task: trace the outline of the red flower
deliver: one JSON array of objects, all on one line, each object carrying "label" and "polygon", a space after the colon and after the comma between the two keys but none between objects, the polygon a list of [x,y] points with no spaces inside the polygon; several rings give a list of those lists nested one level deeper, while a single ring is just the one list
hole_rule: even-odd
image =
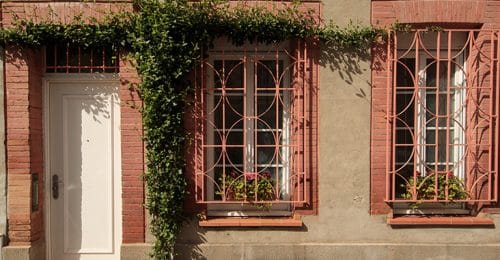
[{"label": "red flower", "polygon": [[448,177],[453,177],[454,176],[452,172],[449,172],[447,173]]},{"label": "red flower", "polygon": [[270,172],[267,171],[263,173],[263,176],[266,178],[270,178],[271,176]]},{"label": "red flower", "polygon": [[417,171],[416,172],[416,176],[421,176],[422,175],[421,172]]},{"label": "red flower", "polygon": [[245,178],[247,181],[251,181],[255,179],[257,175],[257,173],[253,172],[245,172],[244,174]]}]

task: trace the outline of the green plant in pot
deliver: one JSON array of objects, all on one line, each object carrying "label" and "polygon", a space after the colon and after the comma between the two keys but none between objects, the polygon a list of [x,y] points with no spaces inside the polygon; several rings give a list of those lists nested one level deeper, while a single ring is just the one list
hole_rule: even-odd
[{"label": "green plant in pot", "polygon": [[[237,201],[258,202],[257,206],[270,204],[268,202],[276,199],[275,193],[274,182],[269,172],[265,171],[261,173],[251,172],[247,172],[243,174],[239,174],[233,171],[224,178],[222,174],[218,179],[218,185],[221,190],[215,193],[228,201]],[[259,203],[264,202],[266,203]]]},{"label": "green plant in pot", "polygon": [[[448,198],[449,201],[464,200],[470,197],[469,193],[466,191],[464,181],[457,177],[452,172],[444,173],[438,173],[437,180],[437,189],[436,186],[436,173],[430,172],[424,175],[417,171],[416,178],[409,178],[405,184],[401,184],[401,187],[405,188],[405,192],[402,194],[402,198],[410,200],[414,199],[413,194],[413,190],[415,186],[416,200],[434,200],[436,196],[436,188],[437,190],[437,200],[445,200]],[[446,197],[446,192],[448,192],[448,196]]]}]

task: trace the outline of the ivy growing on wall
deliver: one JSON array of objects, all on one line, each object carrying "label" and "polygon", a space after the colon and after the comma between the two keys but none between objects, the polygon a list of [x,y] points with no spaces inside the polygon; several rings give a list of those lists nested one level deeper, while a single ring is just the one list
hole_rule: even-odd
[{"label": "ivy growing on wall", "polygon": [[0,41],[4,44],[13,44],[34,48],[53,43],[65,42],[86,46],[100,46],[109,45],[127,49],[135,58],[141,81],[139,88],[143,102],[142,110],[147,156],[147,171],[144,176],[147,185],[148,195],[146,205],[151,216],[151,231],[156,238],[153,255],[156,259],[166,259],[172,254],[176,236],[180,231],[184,217],[183,206],[187,184],[183,170],[185,166],[184,150],[188,135],[184,129],[183,114],[187,105],[186,101],[194,87],[189,83],[188,75],[200,59],[201,51],[209,48],[215,38],[225,36],[235,44],[242,44],[247,41],[270,43],[296,38],[316,38],[325,44],[365,51],[379,31],[370,27],[352,26],[341,28],[333,24],[325,25],[316,21],[314,13],[298,11],[298,3],[285,6],[277,3],[278,8],[272,11],[257,7],[230,7],[228,3],[215,0],[207,0],[191,3],[185,0],[141,0],[135,3],[137,12],[114,14],[100,21],[78,17],[68,24],[52,21],[35,22],[31,20],[19,20],[12,28],[0,30]]}]

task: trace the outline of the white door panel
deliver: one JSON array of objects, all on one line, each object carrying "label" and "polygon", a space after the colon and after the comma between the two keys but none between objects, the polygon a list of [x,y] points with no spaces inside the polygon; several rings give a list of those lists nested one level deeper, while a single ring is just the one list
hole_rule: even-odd
[{"label": "white door panel", "polygon": [[119,131],[118,127],[119,117],[118,84],[94,82],[49,82],[49,151],[50,169],[48,181],[54,182],[53,176],[57,174],[59,179],[58,190],[58,198],[51,190],[50,205],[50,255],[52,259],[119,259],[119,245],[121,233],[120,209],[119,176]]}]

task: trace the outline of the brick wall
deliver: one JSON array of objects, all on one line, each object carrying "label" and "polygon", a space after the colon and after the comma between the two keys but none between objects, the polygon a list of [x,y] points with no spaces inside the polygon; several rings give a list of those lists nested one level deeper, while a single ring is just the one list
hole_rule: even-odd
[{"label": "brick wall", "polygon": [[125,59],[124,54],[120,57],[120,71],[121,87],[120,91],[121,109],[121,127],[122,171],[122,198],[123,243],[136,243],[145,241],[145,228],[144,193],[144,185],[142,179],[142,175],[144,172],[144,148],[142,138],[143,134],[142,127],[142,118],[138,108],[143,105],[135,89],[139,80],[137,73],[131,62]]},{"label": "brick wall", "polygon": [[[6,129],[7,171],[8,185],[7,189],[9,234],[10,245],[28,245],[33,242],[44,238],[44,211],[43,202],[45,194],[44,188],[43,155],[43,125],[42,96],[43,57],[41,51],[24,50],[9,45],[6,49],[5,70],[6,106]],[[144,185],[141,177],[144,171],[144,151],[142,139],[142,128],[141,115],[138,108],[142,105],[136,91],[130,87],[139,82],[137,74],[130,61],[126,60],[124,53],[120,58],[121,139],[122,161],[122,199],[123,243],[139,243],[145,241]],[[8,27],[12,22],[13,16],[26,17],[39,21],[49,17],[68,22],[77,14],[99,18],[110,12],[119,12],[132,9],[131,3],[85,3],[69,2],[65,3],[35,2],[10,2],[2,4],[2,25]],[[34,172],[39,174],[39,210],[31,213],[31,176]]]},{"label": "brick wall", "polygon": [[8,186],[7,195],[8,203],[9,237],[13,244],[18,243],[22,244],[37,240],[43,236],[43,181],[39,181],[39,207],[37,211],[31,213],[31,174],[38,174],[39,180],[43,180],[42,100],[40,52],[24,50],[11,46],[6,49],[6,68],[5,81],[7,105],[6,109],[7,121],[6,125]]},{"label": "brick wall", "polygon": [[25,53],[21,54],[17,48],[7,46],[6,51],[5,79],[6,95],[6,118],[17,118],[12,122],[7,119],[6,126],[6,137],[8,184],[7,197],[9,228],[9,237],[12,244],[28,244],[31,240],[31,212],[30,205],[31,175],[30,158],[31,152],[29,138],[30,133],[29,130],[30,125],[29,114],[29,86],[28,77],[29,73],[28,60],[29,53]]}]

